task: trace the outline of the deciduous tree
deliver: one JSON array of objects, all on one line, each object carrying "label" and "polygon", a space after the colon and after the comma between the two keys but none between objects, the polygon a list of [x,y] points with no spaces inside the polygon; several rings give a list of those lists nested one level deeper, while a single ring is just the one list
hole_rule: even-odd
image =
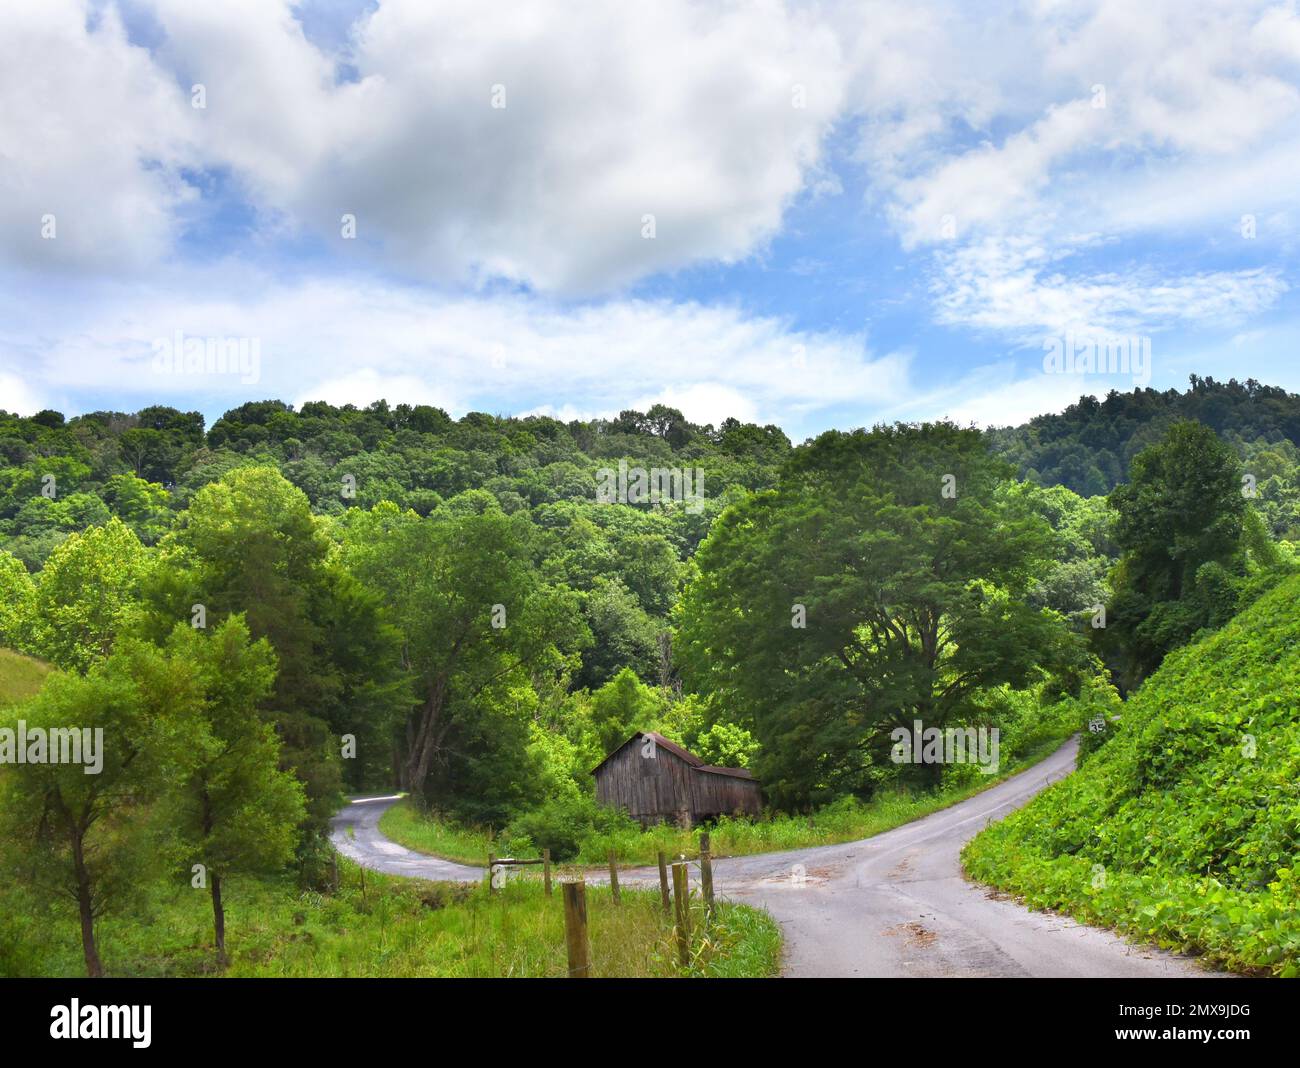
[{"label": "deciduous tree", "polygon": [[826,434],[791,460],[777,489],[757,495],[725,511],[695,558],[700,570],[684,597],[677,650],[695,687],[714,692],[735,721],[751,727],[762,747],[756,761],[768,794],[783,803],[805,803],[866,787],[869,766],[887,751],[887,730],[919,719],[937,727],[960,717],[980,689],[1007,683],[1024,686],[1039,677],[1065,632],[1058,616],[1025,603],[1032,577],[1050,545],[1047,525],[1006,489],[1008,470],[989,456],[979,433],[939,424]]}]

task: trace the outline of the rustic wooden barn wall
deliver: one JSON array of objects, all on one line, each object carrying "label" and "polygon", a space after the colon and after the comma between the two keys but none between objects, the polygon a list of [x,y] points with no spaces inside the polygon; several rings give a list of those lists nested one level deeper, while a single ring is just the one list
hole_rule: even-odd
[{"label": "rustic wooden barn wall", "polygon": [[693,769],[693,817],[699,819],[739,813],[757,816],[761,810],[761,800],[759,784],[754,780],[705,771],[701,769]]},{"label": "rustic wooden barn wall", "polygon": [[642,757],[640,744],[625,745],[597,771],[597,798],[601,803],[624,808],[634,818],[644,823],[677,819],[680,812],[692,810],[692,767],[679,757],[663,748],[658,748],[654,757]]},{"label": "rustic wooden barn wall", "polygon": [[674,822],[684,818],[692,822],[707,818],[738,813],[757,815],[761,813],[761,795],[758,781],[699,769],[664,746],[657,747],[654,757],[643,756],[639,736],[622,745],[596,772],[597,799],[603,804],[622,808],[644,825],[662,821]]}]

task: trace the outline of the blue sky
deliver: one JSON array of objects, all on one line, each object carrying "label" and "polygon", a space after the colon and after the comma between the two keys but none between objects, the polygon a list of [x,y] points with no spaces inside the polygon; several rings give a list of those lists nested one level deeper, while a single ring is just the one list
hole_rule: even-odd
[{"label": "blue sky", "polygon": [[[78,412],[165,403],[215,416],[246,399],[433,402],[449,409],[591,417],[665,401],[702,423],[731,416],[782,425],[794,437],[881,420],[949,417],[982,425],[1012,423],[1110,389],[1185,387],[1188,374],[1251,378],[1300,390],[1296,242],[1300,131],[1300,19],[1292,3],[1042,3],[974,6],[908,2],[703,4],[669,0],[640,11],[584,0],[501,12],[479,3],[236,0],[216,6],[168,0],[9,4],[0,15],[0,409]],[[1139,368],[1045,367],[1045,352],[1067,338],[1151,355]],[[246,355],[244,367],[166,361],[176,343]]]}]

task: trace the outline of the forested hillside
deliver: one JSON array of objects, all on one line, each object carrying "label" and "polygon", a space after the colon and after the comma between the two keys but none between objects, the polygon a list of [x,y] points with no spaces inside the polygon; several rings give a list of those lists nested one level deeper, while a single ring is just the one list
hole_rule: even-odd
[{"label": "forested hillside", "polygon": [[1064,485],[1082,496],[1104,495],[1126,480],[1132,459],[1146,447],[1158,441],[1175,421],[1194,420],[1211,428],[1233,448],[1257,481],[1257,506],[1276,535],[1300,539],[1300,396],[1253,381],[1223,383],[1193,375],[1187,391],[1140,388],[1130,392],[1111,391],[1103,400],[1085,396],[1062,413],[1038,416],[1023,426],[988,431],[995,450],[1015,465],[1021,477],[1044,485]]},{"label": "forested hillside", "polygon": [[[27,419],[0,413],[0,546],[35,573],[68,535],[118,519],[144,547],[156,546],[186,515],[203,489],[236,469],[265,465],[303,493],[312,514],[334,516],[388,502],[423,517],[470,490],[487,495],[475,506],[464,496],[458,508],[481,508],[488,499],[540,539],[532,548],[546,577],[577,591],[579,611],[593,637],[574,679],[582,686],[598,687],[627,667],[645,681],[662,682],[669,676],[662,636],[689,558],[722,508],[740,494],[770,485],[791,444],[781,430],[728,420],[720,428],[692,426],[677,411],[658,406],[646,413],[624,412],[617,420],[563,423],[547,418],[500,418],[473,412],[455,422],[437,408],[377,403],[364,410],[311,403],[297,411],[272,401],[247,404],[227,413],[205,433],[201,415],[158,406],[135,413],[94,413],[66,420],[57,412],[44,412]],[[648,501],[617,509],[598,506],[595,491],[598,470],[617,466],[622,457],[635,466],[700,474],[688,507],[660,508]]]}]

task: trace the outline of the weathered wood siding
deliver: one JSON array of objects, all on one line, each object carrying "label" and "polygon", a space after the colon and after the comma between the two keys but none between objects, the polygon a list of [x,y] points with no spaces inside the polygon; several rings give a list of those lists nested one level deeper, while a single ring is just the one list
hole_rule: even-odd
[{"label": "weathered wood siding", "polygon": [[657,748],[653,757],[642,756],[642,746],[638,744],[626,745],[609,759],[596,773],[597,798],[601,803],[623,808],[634,818],[646,825],[660,820],[675,821],[683,811],[690,817],[692,809],[692,781],[694,769],[679,757],[663,748]]},{"label": "weathered wood siding", "polygon": [[699,769],[692,769],[692,781],[693,816],[696,820],[724,815],[743,814],[757,816],[761,810],[761,799],[759,785],[755,780],[709,772]]},{"label": "weathered wood siding", "polygon": [[710,771],[697,767],[663,745],[652,750],[654,756],[645,755],[638,735],[617,750],[595,771],[597,800],[603,804],[622,808],[645,826],[660,821],[695,823],[702,819],[739,813],[755,816],[761,814],[761,792],[757,780]]}]

